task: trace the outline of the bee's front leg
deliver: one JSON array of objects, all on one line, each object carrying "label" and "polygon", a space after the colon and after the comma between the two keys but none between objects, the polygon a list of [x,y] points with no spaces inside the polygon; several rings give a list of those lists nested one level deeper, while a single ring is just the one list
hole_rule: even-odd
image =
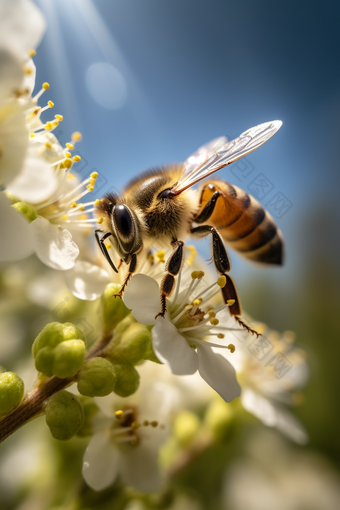
[{"label": "bee's front leg", "polygon": [[181,269],[183,264],[184,258],[184,242],[177,240],[173,240],[171,244],[175,247],[166,264],[166,268],[167,274],[163,278],[160,285],[161,297],[161,312],[157,314],[155,318],[159,316],[164,318],[166,311],[166,298],[170,297],[175,288],[176,283],[175,280],[175,276],[177,276]]},{"label": "bee's front leg", "polygon": [[113,295],[114,297],[118,297],[122,298],[125,289],[129,281],[136,270],[137,266],[137,255],[133,254],[130,261],[128,273],[127,274],[120,290],[119,293]]}]

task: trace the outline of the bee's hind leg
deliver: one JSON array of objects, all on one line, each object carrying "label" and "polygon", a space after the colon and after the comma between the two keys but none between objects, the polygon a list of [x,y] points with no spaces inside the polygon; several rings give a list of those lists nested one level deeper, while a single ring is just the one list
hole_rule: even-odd
[{"label": "bee's hind leg", "polygon": [[168,274],[165,275],[162,280],[160,285],[161,297],[161,311],[157,314],[155,318],[159,317],[157,316],[165,317],[166,309],[166,298],[170,297],[176,286],[175,277],[180,271],[183,264],[184,258],[184,242],[177,240],[173,240],[171,244],[175,247],[172,253],[168,259],[165,268]]},{"label": "bee's hind leg", "polygon": [[213,227],[208,225],[203,225],[191,229],[192,234],[199,237],[203,237],[211,233],[212,237],[213,260],[216,268],[219,273],[226,278],[226,285],[221,289],[224,302],[226,305],[231,299],[234,303],[228,306],[230,315],[233,316],[237,323],[249,332],[258,336],[259,336],[258,332],[249,326],[240,318],[241,312],[241,307],[240,302],[235,285],[231,277],[227,274],[230,270],[231,266],[228,254],[221,237],[217,230]]},{"label": "bee's hind leg", "polygon": [[122,298],[124,292],[126,287],[132,276],[136,270],[137,266],[137,255],[133,254],[130,261],[128,273],[127,274],[120,290],[118,293],[113,295],[114,297],[118,297]]}]

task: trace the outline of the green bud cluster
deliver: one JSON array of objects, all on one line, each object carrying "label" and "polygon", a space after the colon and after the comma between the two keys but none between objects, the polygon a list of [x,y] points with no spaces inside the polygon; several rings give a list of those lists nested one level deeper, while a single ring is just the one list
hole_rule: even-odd
[{"label": "green bud cluster", "polygon": [[79,399],[74,395],[64,390],[52,396],[47,402],[45,409],[45,416],[47,424],[53,437],[59,440],[69,440],[75,435],[83,424],[84,416],[84,411]]},{"label": "green bud cluster", "polygon": [[100,312],[102,317],[102,321],[105,335],[113,331],[114,328],[128,315],[130,311],[125,305],[122,299],[113,296],[121,290],[121,285],[113,283],[107,285],[105,290],[101,298],[101,307]]},{"label": "green bud cluster", "polygon": [[55,375],[60,378],[72,377],[82,368],[85,358],[85,337],[82,331],[71,323],[62,323],[54,322],[45,326],[33,343],[32,352],[35,359],[35,366],[38,371],[49,377]]},{"label": "green bud cluster", "polygon": [[113,365],[106,358],[96,357],[85,362],[77,377],[78,383],[78,390],[80,394],[90,397],[105,396],[111,393],[115,388],[117,377]]},{"label": "green bud cluster", "polygon": [[21,378],[16,374],[12,372],[2,372],[0,375],[0,417],[4,416],[9,412],[15,409],[20,403],[24,395],[24,384]]}]

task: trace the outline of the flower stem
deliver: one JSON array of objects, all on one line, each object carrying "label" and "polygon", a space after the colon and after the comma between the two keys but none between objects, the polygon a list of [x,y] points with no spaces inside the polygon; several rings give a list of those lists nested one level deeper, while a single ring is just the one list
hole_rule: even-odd
[{"label": "flower stem", "polygon": [[[46,379],[38,386],[33,389],[20,404],[17,408],[0,420],[0,443],[25,424],[43,414],[45,401],[59,391],[65,388],[75,381],[76,377],[61,379],[55,376]],[[112,337],[111,333],[109,336],[104,336],[100,338],[87,354],[86,360],[97,356],[101,357],[105,356],[106,349]]]}]

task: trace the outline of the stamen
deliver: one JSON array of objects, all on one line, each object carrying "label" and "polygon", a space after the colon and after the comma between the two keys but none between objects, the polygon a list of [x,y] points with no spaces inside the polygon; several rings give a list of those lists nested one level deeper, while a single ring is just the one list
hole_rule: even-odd
[{"label": "stamen", "polygon": [[73,150],[74,150],[74,145],[70,143],[67,143],[65,144],[68,149]]},{"label": "stamen", "polygon": [[34,49],[30,49],[28,53],[29,57],[31,58],[35,56],[36,54],[36,50]]},{"label": "stamen", "polygon": [[56,118],[59,122],[63,121],[63,115],[57,114],[55,116],[55,120]]},{"label": "stamen", "polygon": [[82,136],[80,132],[74,132],[71,137],[72,141],[75,142],[80,142],[82,140]]}]

